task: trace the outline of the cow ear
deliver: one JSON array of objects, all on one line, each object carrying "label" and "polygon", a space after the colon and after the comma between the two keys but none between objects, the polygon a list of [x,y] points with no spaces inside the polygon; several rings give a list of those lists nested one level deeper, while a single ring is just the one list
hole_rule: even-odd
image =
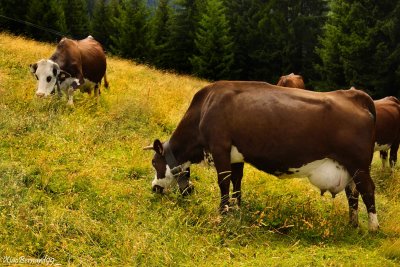
[{"label": "cow ear", "polygon": [[156,139],[153,144],[153,148],[155,151],[157,153],[161,155],[165,154],[164,153],[164,151],[163,146],[160,140]]},{"label": "cow ear", "polygon": [[30,69],[31,73],[35,74],[38,66],[38,64],[36,63],[32,64],[30,64]]}]

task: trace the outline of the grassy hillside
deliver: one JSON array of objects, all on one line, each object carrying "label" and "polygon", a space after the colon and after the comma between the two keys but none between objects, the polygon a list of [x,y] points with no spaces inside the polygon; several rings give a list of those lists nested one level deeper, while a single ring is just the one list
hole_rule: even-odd
[{"label": "grassy hillside", "polygon": [[204,166],[193,166],[192,173],[196,193],[183,199],[174,189],[163,196],[151,193],[150,184],[154,176],[150,161],[153,154],[140,149],[157,138],[167,139],[185,112],[194,93],[207,83],[193,78],[164,73],[124,60],[109,58],[108,77],[111,89],[103,90],[99,102],[85,94],[76,93],[74,109],[67,107],[65,98],[35,99],[34,94],[36,81],[29,73],[28,65],[40,59],[50,57],[55,45],[43,44],[0,33],[0,266],[4,257],[43,258],[47,255],[63,265],[102,266],[119,265],[170,266],[340,266],[344,265],[393,266],[400,264],[400,169],[396,168],[394,172],[382,171],[377,156],[372,167],[373,177],[377,186],[377,206],[381,229],[376,235],[368,233],[365,206],[361,202],[360,219],[361,226],[358,230],[348,226],[348,209],[345,194],[341,193],[334,200],[327,194],[321,198],[318,191],[304,179],[280,180],[246,166],[243,184],[243,208],[223,217],[218,214],[219,192],[214,171]]}]

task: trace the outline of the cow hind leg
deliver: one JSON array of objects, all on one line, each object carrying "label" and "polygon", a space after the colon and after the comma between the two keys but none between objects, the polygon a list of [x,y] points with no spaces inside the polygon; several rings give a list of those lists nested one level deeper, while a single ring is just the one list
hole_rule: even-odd
[{"label": "cow hind leg", "polygon": [[387,153],[388,155],[387,151],[381,150],[380,152],[380,156],[382,164],[382,168],[385,168],[386,167],[387,157]]},{"label": "cow hind leg", "polygon": [[392,168],[396,165],[397,159],[397,154],[399,146],[399,143],[394,143],[391,145],[390,152],[390,158],[389,160],[391,168]]},{"label": "cow hind leg", "polygon": [[232,198],[235,203],[240,207],[241,201],[241,182],[243,175],[243,171],[244,163],[233,163],[235,164],[231,164],[232,174],[231,179],[233,187],[233,191]]},{"label": "cow hind leg", "polygon": [[360,193],[367,210],[369,219],[368,226],[369,231],[377,231],[379,227],[379,223],[377,217],[375,202],[375,186],[373,181],[368,170],[367,171],[361,170],[357,170],[354,174],[353,178],[356,186],[357,191]]},{"label": "cow hind leg", "polygon": [[352,181],[346,186],[345,190],[349,206],[349,212],[350,224],[355,227],[359,226],[358,225],[358,206],[359,192],[357,191],[355,183]]},{"label": "cow hind leg", "polygon": [[71,106],[73,106],[74,105],[73,100],[73,96],[75,89],[71,87],[67,89],[68,102],[67,104]]},{"label": "cow hind leg", "polygon": [[97,82],[94,87],[94,91],[95,97],[97,97],[101,94],[99,85]]}]

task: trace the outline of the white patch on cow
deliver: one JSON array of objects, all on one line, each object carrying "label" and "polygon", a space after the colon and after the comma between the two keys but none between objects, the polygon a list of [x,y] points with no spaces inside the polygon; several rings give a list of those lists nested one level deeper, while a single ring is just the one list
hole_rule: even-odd
[{"label": "white patch on cow", "polygon": [[337,162],[328,158],[323,159],[319,160],[306,164],[299,168],[290,168],[288,171],[292,172],[296,175],[308,177],[310,182],[321,190],[327,190],[335,194],[341,192],[351,180],[348,171],[341,165]]},{"label": "white patch on cow", "polygon": [[[51,60],[47,60],[43,59],[39,61],[38,60],[36,70],[33,74],[37,76],[38,82],[36,94],[38,96],[42,96],[46,97],[50,95],[54,89],[56,83],[57,77],[60,71],[58,64]],[[54,73],[53,69],[57,70],[56,71],[56,75],[54,75]]]},{"label": "white patch on cow", "polygon": [[379,223],[377,218],[377,214],[375,213],[369,212],[368,215],[368,227],[369,231],[375,232],[376,231],[379,229]]},{"label": "white patch on cow", "polygon": [[389,149],[391,145],[392,144],[381,144],[375,143],[374,150],[375,151],[385,151],[389,150]]},{"label": "white patch on cow", "polygon": [[238,151],[237,147],[233,146],[231,148],[230,159],[231,157],[231,163],[239,163],[244,162],[244,156]]},{"label": "white patch on cow", "polygon": [[156,174],[154,179],[152,182],[152,187],[156,186],[156,185],[160,186],[165,189],[169,188],[172,186],[176,185],[177,181],[173,175],[172,174],[170,169],[168,165],[166,165],[166,169],[165,178],[159,179],[157,178],[157,174]]},{"label": "white patch on cow", "polygon": [[[171,172],[171,170],[168,165],[166,165],[166,169],[165,178],[159,179],[157,178],[157,174],[156,174],[154,179],[152,182],[152,187],[156,186],[157,185],[165,189],[167,189],[177,184],[177,180]],[[182,170],[184,171],[188,168],[190,167],[191,163],[192,162],[188,161],[181,165]]]},{"label": "white patch on cow", "polygon": [[70,77],[68,78],[67,78],[60,84],[60,88],[63,90],[67,90],[71,86],[73,82],[76,82],[79,87],[80,83],[78,78]]}]

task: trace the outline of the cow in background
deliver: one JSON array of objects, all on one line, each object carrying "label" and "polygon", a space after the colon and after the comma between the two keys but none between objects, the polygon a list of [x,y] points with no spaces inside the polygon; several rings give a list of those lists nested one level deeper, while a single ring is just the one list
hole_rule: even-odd
[{"label": "cow in background", "polygon": [[382,163],[384,169],[387,161],[387,155],[390,148],[390,157],[389,162],[391,167],[395,166],[397,159],[397,153],[399,145],[400,137],[400,101],[396,97],[391,96],[378,100],[374,101],[375,106],[376,110],[376,136],[375,151],[380,151],[380,155]]},{"label": "cow in background", "polygon": [[300,75],[296,75],[293,73],[291,73],[291,74],[283,76],[281,76],[277,84],[277,86],[288,87],[296,88],[305,89],[305,85],[303,79],[304,78]]},{"label": "cow in background", "polygon": [[56,87],[59,95],[61,95],[61,90],[65,90],[68,96],[68,104],[73,105],[73,94],[76,89],[82,89],[86,91],[90,94],[91,90],[85,90],[87,85],[94,82],[94,92],[97,97],[100,93],[99,86],[104,76],[104,83],[106,88],[108,88],[108,83],[106,79],[106,60],[105,53],[100,43],[95,40],[92,36],[89,36],[82,40],[75,40],[64,38],[58,43],[56,50],[49,59],[43,59],[35,63],[30,65],[30,70],[38,81],[36,95],[39,97],[46,97],[53,93]]}]

